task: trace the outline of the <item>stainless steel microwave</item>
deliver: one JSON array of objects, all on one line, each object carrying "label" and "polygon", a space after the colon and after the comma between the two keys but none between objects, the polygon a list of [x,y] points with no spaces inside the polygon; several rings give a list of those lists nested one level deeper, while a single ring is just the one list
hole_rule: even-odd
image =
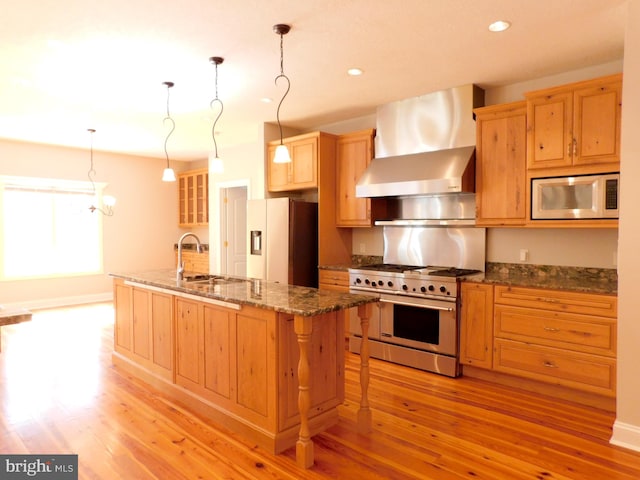
[{"label": "stainless steel microwave", "polygon": [[609,174],[601,174],[543,178],[535,178],[531,180],[531,219],[536,220],[561,219],[611,219],[619,217],[619,173],[611,173]]}]

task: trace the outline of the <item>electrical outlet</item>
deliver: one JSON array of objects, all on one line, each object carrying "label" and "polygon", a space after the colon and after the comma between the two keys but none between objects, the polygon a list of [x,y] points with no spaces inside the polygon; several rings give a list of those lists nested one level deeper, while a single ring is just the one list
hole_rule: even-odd
[{"label": "electrical outlet", "polygon": [[362,254],[364,254],[366,250],[366,246],[365,243],[360,243],[359,246],[359,252]]},{"label": "electrical outlet", "polygon": [[521,262],[525,262],[528,260],[529,256],[529,251],[526,249],[520,249],[520,254],[519,258]]}]

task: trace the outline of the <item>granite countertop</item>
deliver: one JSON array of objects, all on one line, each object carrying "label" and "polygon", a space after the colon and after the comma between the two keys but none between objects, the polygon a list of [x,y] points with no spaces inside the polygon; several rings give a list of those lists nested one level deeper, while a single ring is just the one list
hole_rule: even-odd
[{"label": "granite countertop", "polygon": [[[485,272],[462,279],[462,281],[470,281],[526,287],[542,288],[590,293],[617,295],[617,270],[600,268],[555,266],[551,265],[517,264],[488,262],[485,266]],[[382,263],[382,258],[374,256],[354,256],[350,265],[321,265],[319,269],[334,270],[346,270],[368,264]]]},{"label": "granite countertop", "polygon": [[581,267],[570,267],[554,266],[488,263],[485,272],[465,278],[466,281],[470,281],[526,287],[543,288],[590,293],[617,295],[617,271],[613,269],[608,269]]},{"label": "granite countertop", "polygon": [[[133,282],[174,292],[178,295],[182,293],[242,305],[248,305],[256,307],[295,315],[312,316],[353,307],[377,301],[378,297],[370,295],[354,294],[276,283],[242,277],[220,276],[226,280],[211,283],[207,281],[196,283],[176,280],[176,271],[167,269],[142,272],[126,273],[110,273],[111,276]],[[185,276],[190,276],[190,272],[185,272]]]}]

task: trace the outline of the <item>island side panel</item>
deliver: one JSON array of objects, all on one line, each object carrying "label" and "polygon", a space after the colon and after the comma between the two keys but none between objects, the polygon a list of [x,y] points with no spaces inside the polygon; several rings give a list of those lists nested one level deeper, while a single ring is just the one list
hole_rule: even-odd
[{"label": "island side panel", "polygon": [[[310,394],[311,408],[311,417],[333,411],[344,401],[344,341],[342,329],[336,329],[336,323],[342,321],[344,313],[339,311],[313,317],[310,352],[311,371],[309,381],[312,387]],[[299,384],[298,377],[298,368],[300,357],[297,334],[294,328],[294,315],[280,314],[279,383],[279,409],[280,413],[279,430],[283,431],[299,425],[300,421],[298,403]],[[313,433],[314,425],[310,427]],[[333,416],[329,422],[334,421]]]}]

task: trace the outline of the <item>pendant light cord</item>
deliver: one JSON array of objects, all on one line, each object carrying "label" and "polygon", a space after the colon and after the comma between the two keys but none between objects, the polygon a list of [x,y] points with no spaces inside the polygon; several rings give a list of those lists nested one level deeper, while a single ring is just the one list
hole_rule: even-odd
[{"label": "pendant light cord", "polygon": [[92,177],[97,173],[94,169],[93,154],[93,135],[96,131],[93,129],[87,129],[90,134],[90,168],[87,175],[90,182],[92,186],[93,194],[95,195],[96,190],[94,181]]},{"label": "pendant light cord", "polygon": [[283,143],[283,139],[282,126],[280,122],[280,109],[283,102],[285,98],[288,94],[290,89],[290,81],[288,77],[284,74],[283,61],[283,33],[280,33],[280,73],[275,79],[276,87],[279,79],[283,78],[287,81],[287,86],[286,90],[279,103],[277,109],[277,121],[279,128],[281,146]]},{"label": "pendant light cord", "polygon": [[221,116],[224,110],[224,106],[222,102],[218,97],[218,64],[222,62],[222,59],[218,57],[212,57],[215,65],[215,97],[210,103],[210,108],[213,109],[215,104],[219,104],[220,108],[219,112],[213,123],[212,130],[211,129],[214,146],[215,158],[218,158],[217,142],[215,136],[215,130],[217,123]]},{"label": "pendant light cord", "polygon": [[169,138],[175,129],[175,122],[170,115],[169,106],[170,88],[174,86],[173,82],[166,82],[164,83],[167,87],[167,97],[166,108],[167,116],[163,120],[163,124],[168,120],[171,124],[171,128],[165,139],[164,146],[164,150],[167,163],[167,168],[170,168],[169,162],[169,158],[167,148],[167,143]]}]

